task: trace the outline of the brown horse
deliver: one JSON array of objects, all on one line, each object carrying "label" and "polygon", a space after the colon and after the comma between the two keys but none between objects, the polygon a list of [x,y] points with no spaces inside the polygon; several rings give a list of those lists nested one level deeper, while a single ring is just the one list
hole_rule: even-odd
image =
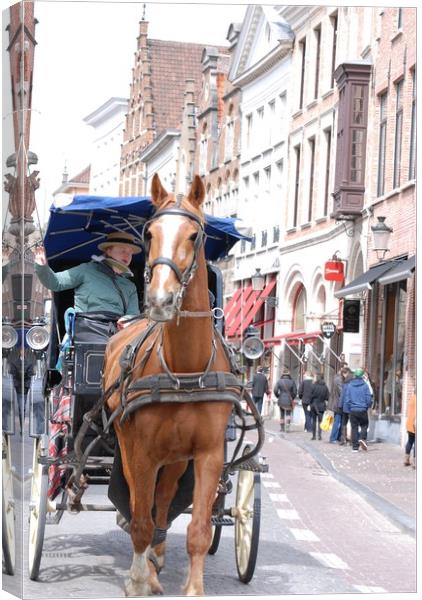
[{"label": "brown horse", "polygon": [[[124,475],[129,487],[131,516],[130,530],[134,553],[126,594],[141,596],[162,590],[148,557],[155,527],[166,529],[168,510],[178,487],[178,481],[192,458],[194,466],[194,484],[192,518],[187,530],[187,549],[190,559],[190,570],[183,590],[186,595],[202,595],[204,562],[211,542],[211,515],[224,460],[224,436],[232,405],[229,401],[222,401],[216,393],[212,402],[185,402],[183,398],[176,403],[160,402],[145,405],[135,411],[125,421],[115,420],[115,428],[121,453]],[[150,375],[163,374],[176,378],[178,374],[202,374],[210,369],[226,373],[230,372],[230,364],[220,340],[214,333],[208,290],[208,280],[204,249],[202,204],[205,192],[201,177],[195,176],[190,192],[184,199],[166,192],[156,173],[152,182],[152,198],[156,211],[154,217],[145,227],[145,242],[147,249],[146,280],[148,284],[146,294],[147,320],[138,321],[114,336],[107,347],[104,368],[104,384],[105,390],[120,377],[120,358],[125,347],[138,338],[155,321],[153,332],[138,345],[131,381]],[[109,410],[117,410],[122,400],[117,390],[108,400]],[[164,560],[164,543],[155,550],[160,563]],[[137,394],[128,392],[128,406]],[[163,467],[162,471],[157,485],[157,473]]]}]

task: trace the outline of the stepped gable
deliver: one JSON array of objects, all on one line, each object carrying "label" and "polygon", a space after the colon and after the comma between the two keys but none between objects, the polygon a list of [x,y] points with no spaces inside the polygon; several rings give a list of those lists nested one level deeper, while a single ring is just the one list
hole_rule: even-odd
[{"label": "stepped gable", "polygon": [[186,79],[195,79],[195,97],[198,97],[202,83],[202,68],[201,57],[204,46],[199,44],[157,40],[148,40],[149,53],[151,68],[151,82],[156,136],[160,134],[164,129],[173,128],[179,128],[184,104],[184,94],[186,90]]}]

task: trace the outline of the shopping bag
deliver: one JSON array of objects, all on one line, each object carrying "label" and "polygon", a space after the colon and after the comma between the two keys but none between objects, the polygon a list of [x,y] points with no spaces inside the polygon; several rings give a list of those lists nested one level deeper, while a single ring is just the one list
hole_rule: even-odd
[{"label": "shopping bag", "polygon": [[332,413],[326,411],[324,414],[323,418],[320,425],[320,429],[326,432],[330,431],[332,427],[334,419],[334,417]]}]

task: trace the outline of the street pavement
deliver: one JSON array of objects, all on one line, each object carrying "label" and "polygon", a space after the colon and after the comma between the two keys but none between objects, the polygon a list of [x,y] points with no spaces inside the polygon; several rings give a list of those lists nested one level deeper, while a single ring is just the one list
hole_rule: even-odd
[{"label": "street pavement", "polygon": [[[277,420],[265,420],[266,439],[260,455],[267,457],[269,472],[261,476],[261,521],[258,558],[253,580],[246,586],[238,580],[234,552],[234,527],[224,527],[220,545],[215,555],[207,558],[204,578],[207,596],[247,596],[308,594],[313,595],[335,595],[356,593],[416,595],[415,491],[416,487],[416,470],[403,467],[403,449],[383,443],[370,444],[367,453],[352,453],[350,448],[329,444],[326,440],[314,441],[297,426],[287,433],[280,432]],[[19,567],[18,578],[2,575],[5,590],[33,599],[66,598],[112,598],[125,596],[123,590],[132,556],[131,538],[116,526],[114,512],[65,514],[59,525],[47,525],[39,581],[33,582],[27,578],[27,558]],[[180,596],[188,568],[185,536],[189,517],[181,514],[169,531],[166,564],[159,577],[167,597]],[[83,501],[103,504],[106,500],[106,487],[91,486]],[[225,505],[233,507],[236,485],[234,477],[234,488]],[[25,476],[25,498],[29,495],[30,478]],[[28,439],[23,455],[31,452],[31,445]],[[254,441],[253,432],[248,432],[246,441]],[[26,513],[22,522],[27,527]],[[23,572],[23,586],[19,583]],[[27,535],[24,530],[24,548]]]},{"label": "street pavement", "polygon": [[322,432],[322,440],[311,440],[311,434],[303,431],[303,426],[292,426],[288,432],[281,432],[278,420],[265,420],[265,432],[275,434],[298,446],[308,453],[331,475],[358,493],[376,508],[380,510],[398,526],[411,535],[416,535],[416,478],[415,471],[412,466],[404,467],[404,450],[399,446],[383,442],[368,442],[368,451],[361,450],[357,453],[352,453],[350,444],[342,446],[337,443],[329,444],[329,433]]}]

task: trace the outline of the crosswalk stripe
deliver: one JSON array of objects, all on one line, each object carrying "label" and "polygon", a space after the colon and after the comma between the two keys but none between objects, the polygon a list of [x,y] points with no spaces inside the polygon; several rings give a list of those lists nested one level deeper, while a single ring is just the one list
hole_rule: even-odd
[{"label": "crosswalk stripe", "polygon": [[270,493],[269,494],[270,499],[274,502],[289,502],[288,498],[286,494]]},{"label": "crosswalk stripe", "polygon": [[328,553],[324,553],[312,552],[309,554],[324,565],[330,568],[341,569],[348,569],[350,568],[341,558],[334,554]]},{"label": "crosswalk stripe", "polygon": [[319,540],[318,536],[311,531],[312,530],[304,529],[300,529],[290,528],[290,530],[296,539],[302,541],[313,541],[318,542]]},{"label": "crosswalk stripe", "polygon": [[261,473],[261,478],[264,479],[273,479],[274,477],[274,475],[270,473]]},{"label": "crosswalk stripe", "polygon": [[269,481],[263,480],[262,483],[264,487],[269,488],[279,488],[281,487],[279,483],[274,481]]},{"label": "crosswalk stripe", "polygon": [[280,519],[293,520],[300,520],[300,518],[296,510],[292,509],[277,509],[277,513]]},{"label": "crosswalk stripe", "polygon": [[362,593],[387,593],[387,589],[386,591],[383,587],[376,586],[355,585],[353,587],[358,591]]}]

